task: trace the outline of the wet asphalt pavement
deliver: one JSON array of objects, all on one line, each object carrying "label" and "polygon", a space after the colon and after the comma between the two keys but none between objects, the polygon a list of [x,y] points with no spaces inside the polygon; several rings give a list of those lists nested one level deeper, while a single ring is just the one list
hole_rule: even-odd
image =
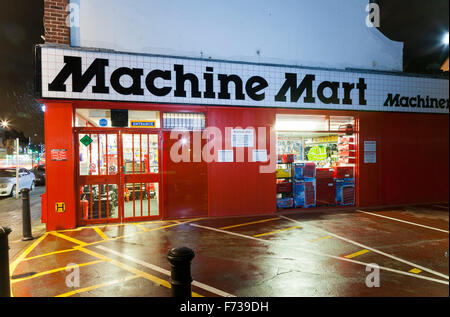
[{"label": "wet asphalt pavement", "polygon": [[[15,197],[0,197],[0,226],[9,227],[12,231],[8,238],[11,249],[9,255],[10,259],[15,258],[18,253],[32,242],[25,242],[21,241],[22,235],[22,196],[15,200]],[[45,230],[45,225],[41,223],[41,200],[40,195],[45,192],[45,186],[36,186],[34,190],[30,194],[30,208],[32,227],[33,236],[39,237]]]},{"label": "wet asphalt pavement", "polygon": [[[170,297],[170,265],[166,257],[168,249],[184,246],[194,249],[195,257],[192,262],[193,296],[221,297],[226,296],[250,297],[357,296],[376,297],[449,296],[449,263],[445,253],[449,247],[448,204],[378,210],[337,210],[319,211],[309,210],[265,216],[191,219],[93,226],[45,234],[24,251],[11,266],[13,296],[131,296]],[[67,281],[75,267],[78,273],[78,285]]]}]

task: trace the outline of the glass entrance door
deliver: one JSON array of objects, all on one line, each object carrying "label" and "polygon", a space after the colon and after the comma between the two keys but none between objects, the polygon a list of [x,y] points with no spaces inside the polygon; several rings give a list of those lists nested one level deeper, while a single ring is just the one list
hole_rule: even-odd
[{"label": "glass entrance door", "polygon": [[120,201],[120,174],[118,169],[120,160],[118,149],[119,136],[118,133],[95,130],[87,130],[76,134],[76,140],[78,144],[78,175],[77,179],[78,189],[78,223],[96,223],[119,222],[121,218]]},{"label": "glass entrance door", "polygon": [[160,180],[159,135],[156,133],[146,133],[125,132],[121,134],[122,144],[122,169],[121,182],[123,185],[123,216],[125,221],[145,219],[159,218],[161,213],[160,202]]},{"label": "glass entrance door", "polygon": [[160,182],[160,162],[159,133],[140,132],[130,131],[130,129],[118,129],[114,131],[102,129],[82,129],[76,133],[75,137],[78,144],[77,151],[78,159],[78,174],[77,181],[79,192],[77,192],[78,200],[78,220],[79,224],[105,223],[152,219],[161,217]]}]

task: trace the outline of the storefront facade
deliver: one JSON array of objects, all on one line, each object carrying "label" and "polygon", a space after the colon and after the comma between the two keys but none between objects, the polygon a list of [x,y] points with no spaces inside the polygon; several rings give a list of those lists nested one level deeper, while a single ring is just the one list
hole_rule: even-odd
[{"label": "storefront facade", "polygon": [[[277,201],[278,155],[286,154],[277,149],[282,133],[296,132],[311,137],[335,139],[350,134],[352,139],[351,160],[331,162],[325,166],[351,166],[355,201],[348,205],[360,207],[446,201],[448,197],[448,80],[390,74],[354,72],[282,66],[132,54],[43,45],[36,48],[42,100],[46,106],[47,185],[43,208],[48,230],[67,228],[93,223],[132,221],[167,218],[270,214],[278,212]],[[247,144],[239,144],[243,131]],[[314,161],[303,156],[294,161]],[[329,206],[345,205],[331,202]]]},{"label": "storefront facade", "polygon": [[[36,46],[36,96],[45,104],[46,192],[42,198],[42,218],[49,230],[67,229],[89,224],[194,217],[212,217],[268,214],[305,208],[359,208],[448,201],[448,80],[381,70],[360,70],[329,67],[308,67],[289,64],[157,54],[121,52],[108,49],[46,44]],[[308,172],[312,162],[313,172]]]}]

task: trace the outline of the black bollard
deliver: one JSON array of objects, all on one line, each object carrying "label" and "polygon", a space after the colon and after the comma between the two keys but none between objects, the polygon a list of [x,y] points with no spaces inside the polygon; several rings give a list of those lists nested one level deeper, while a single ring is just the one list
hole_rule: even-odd
[{"label": "black bollard", "polygon": [[23,236],[22,241],[28,241],[33,239],[32,234],[31,224],[30,205],[30,201],[29,194],[30,190],[27,188],[25,188],[21,190],[23,205],[22,212],[23,232]]},{"label": "black bollard", "polygon": [[170,278],[172,297],[191,298],[191,284],[193,280],[191,276],[191,262],[195,255],[194,251],[186,247],[179,248],[174,248],[168,251],[167,258],[171,265],[171,280]]},{"label": "black bollard", "polygon": [[8,236],[12,229],[5,227],[0,227],[0,297],[10,297],[10,287],[9,264],[9,253]]}]

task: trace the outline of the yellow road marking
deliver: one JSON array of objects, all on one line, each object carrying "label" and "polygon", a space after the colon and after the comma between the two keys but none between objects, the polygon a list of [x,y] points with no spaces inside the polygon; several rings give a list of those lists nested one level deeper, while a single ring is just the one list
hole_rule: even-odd
[{"label": "yellow road marking", "polygon": [[97,261],[92,261],[90,262],[72,265],[67,266],[53,269],[48,271],[40,272],[33,275],[21,278],[11,280],[11,283],[15,283],[34,278],[50,274],[68,269],[76,267],[81,267],[89,265],[91,265],[99,263],[104,262],[103,260],[95,260]]},{"label": "yellow road marking", "polygon": [[108,282],[102,283],[95,285],[83,288],[82,288],[68,292],[58,295],[54,296],[57,297],[67,297],[84,292],[86,292],[99,288],[119,283],[122,283],[133,279],[138,278],[141,276],[134,275],[133,276],[129,276],[124,278],[115,280]]},{"label": "yellow road marking", "polygon": [[22,261],[26,261],[31,260],[38,258],[44,257],[56,254],[75,251],[77,250],[73,249],[66,249],[64,250],[56,251],[48,253],[42,254],[36,256],[24,258]]},{"label": "yellow road marking", "polygon": [[[74,247],[70,249],[65,250],[57,251],[36,256],[37,257],[45,256],[53,254],[78,250],[79,246],[85,246],[104,242],[106,241],[102,241],[91,243],[86,243],[74,238],[58,233],[65,231],[79,231],[85,228],[93,228],[91,227],[82,227],[71,230],[63,230],[50,232],[46,232],[46,233],[36,240],[22,253],[10,264],[10,277],[12,276],[19,263],[24,260],[27,255],[33,251],[40,242],[46,238],[48,234],[51,234],[58,237],[62,238],[79,245]],[[149,229],[149,231],[157,230],[195,221],[200,220],[205,218],[195,218],[186,221],[152,229]],[[170,221],[155,221],[141,222],[144,223],[168,222]],[[112,240],[121,238],[135,234],[134,232],[132,234],[114,238]],[[203,297],[196,293],[192,292],[192,296],[197,297]],[[11,297],[14,297],[13,293],[13,289],[11,286]],[[125,224],[116,224],[119,225],[127,225]],[[28,259],[36,258],[32,257]],[[137,233],[142,233],[142,231]]]},{"label": "yellow road marking", "polygon": [[408,272],[417,274],[421,272],[422,272],[422,270],[415,268],[412,269]]},{"label": "yellow road marking", "polygon": [[109,240],[109,238],[101,229],[97,227],[93,227],[93,228],[103,240]]},{"label": "yellow road marking", "polygon": [[[186,223],[192,222],[197,220],[199,219],[192,219],[194,220],[190,220],[178,223],[168,225],[160,227],[149,229],[148,229],[145,231],[134,232],[129,234],[124,235],[108,239],[110,240],[114,240],[121,239],[127,237],[133,236],[136,234],[141,234],[141,233],[153,231],[167,228],[179,225]],[[95,242],[89,243],[84,244],[84,246],[94,245],[96,244],[106,242],[104,241],[99,241]]]},{"label": "yellow road marking", "polygon": [[81,231],[87,227],[79,227],[74,229],[56,230],[58,231],[56,232],[68,232],[77,231]]},{"label": "yellow road marking", "polygon": [[66,240],[76,244],[81,245],[83,246],[87,244],[87,243],[74,238],[68,236],[54,231],[48,233],[51,234],[55,236]]},{"label": "yellow road marking", "polygon": [[[159,285],[164,286],[171,289],[171,284],[165,280],[159,278],[148,273],[139,270],[133,267],[116,260],[107,257],[101,254],[96,252],[89,249],[84,248],[80,246],[81,247],[74,247],[77,249],[88,254],[98,258],[104,261],[107,261],[121,268],[153,282]],[[192,291],[192,296],[197,297],[203,297],[203,296]]]},{"label": "yellow road marking", "polygon": [[344,258],[353,258],[366,253],[370,252],[370,250],[364,249],[362,250],[357,252],[344,256]]},{"label": "yellow road marking", "polygon": [[41,242],[47,235],[47,233],[44,234],[44,235],[39,238],[22,253],[11,263],[10,268],[10,276],[12,276],[14,271],[19,263]]},{"label": "yellow road marking", "polygon": [[266,235],[268,235],[280,232],[289,230],[299,228],[303,228],[300,226],[293,226],[295,227],[291,227],[287,228],[274,231],[270,232],[263,233],[259,234],[253,235],[253,237],[258,237]]},{"label": "yellow road marking", "polygon": [[148,230],[148,229],[142,226],[140,225],[142,224],[136,224],[136,227],[140,228],[142,231],[147,232]]},{"label": "yellow road marking", "polygon": [[331,236],[329,235],[327,236],[326,236],[316,239],[310,241],[310,242],[314,242],[321,241],[322,240],[331,238]]},{"label": "yellow road marking", "polygon": [[276,220],[280,220],[280,218],[269,218],[271,219],[266,219],[258,221],[251,222],[238,224],[237,225],[233,225],[219,228],[220,230],[224,230],[232,228],[244,226],[254,224],[266,222]]}]

